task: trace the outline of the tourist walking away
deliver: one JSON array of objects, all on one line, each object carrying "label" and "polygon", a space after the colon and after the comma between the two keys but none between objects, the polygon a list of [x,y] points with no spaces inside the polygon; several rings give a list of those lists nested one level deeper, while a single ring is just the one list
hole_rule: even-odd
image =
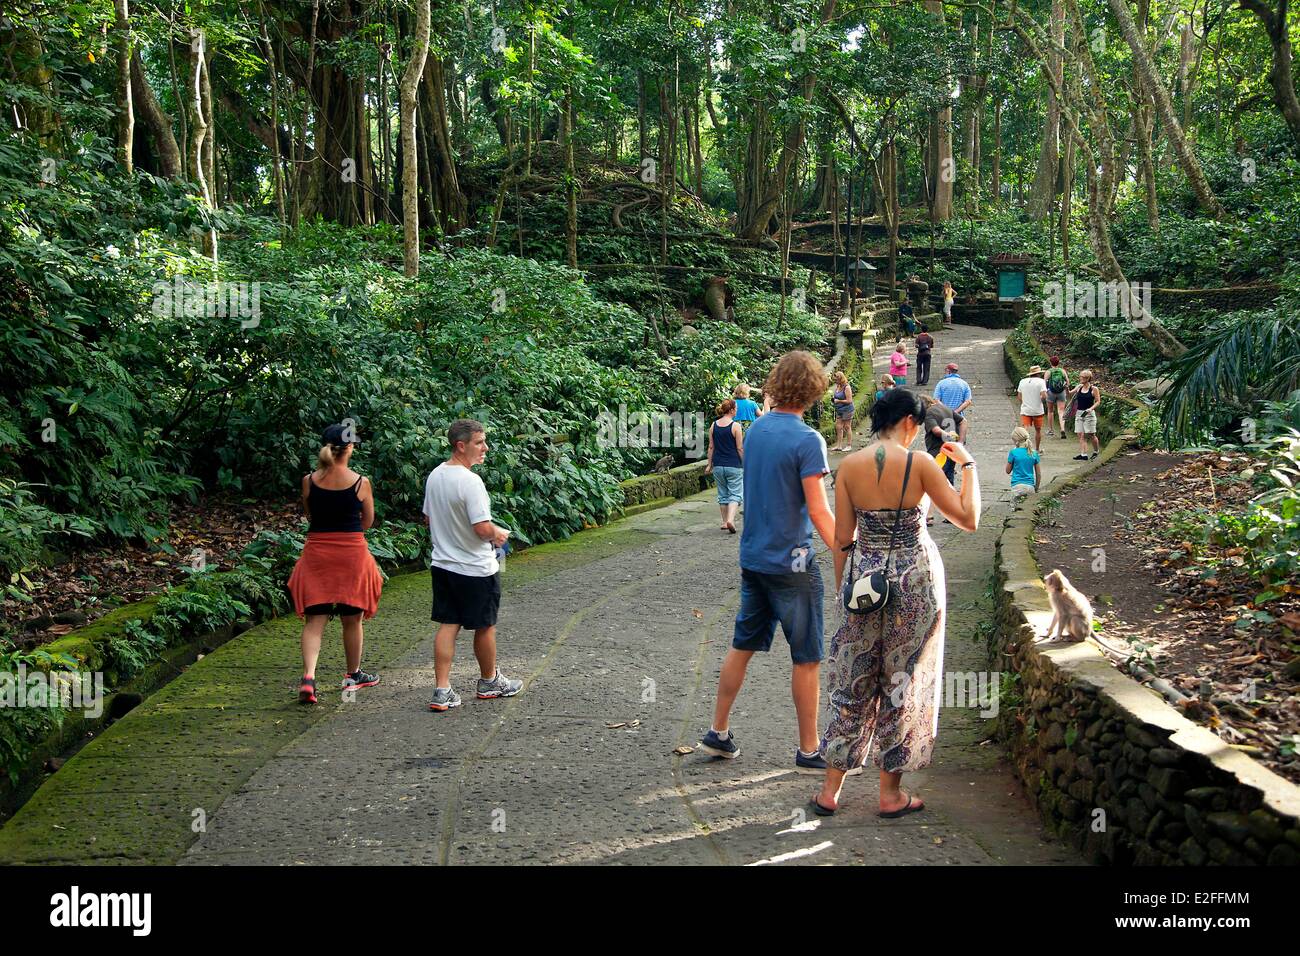
[{"label": "tourist walking away", "polygon": [[497,666],[496,628],[501,594],[498,550],[504,547],[511,532],[493,523],[489,496],[481,477],[471,469],[484,462],[488,448],[484,426],[475,420],[455,420],[447,431],[451,457],[436,467],[426,481],[423,509],[431,534],[432,620],[440,624],[435,637],[435,686],[429,707],[439,713],[461,705],[461,698],[449,685],[456,641],[461,628],[474,631],[473,647],[480,673],[476,693],[480,700],[517,695],[524,682],[505,677]]},{"label": "tourist walking away", "polygon": [[945,578],[941,555],[923,520],[931,504],[956,526],[971,533],[977,529],[981,504],[975,464],[965,446],[945,441],[941,450],[967,471],[958,494],[930,455],[910,450],[925,417],[920,396],[902,389],[892,392],[872,409],[874,443],[847,457],[840,465],[836,487],[835,576],[843,619],[828,651],[827,682],[829,720],[820,748],[828,768],[820,791],[811,802],[817,815],[832,815],[839,807],[844,777],[871,758],[880,771],[878,816],[894,819],[924,809],[924,801],[902,789],[902,774],[926,767],[932,760],[942,691],[946,604]]},{"label": "tourist walking away", "polygon": [[[1079,372],[1079,382],[1072,395],[1072,404],[1075,409],[1075,431],[1079,441],[1079,454],[1074,456],[1074,460],[1089,460],[1098,456],[1100,448],[1099,437],[1097,433],[1098,411],[1102,393],[1093,383],[1093,373],[1088,368]],[[1092,449],[1091,454],[1087,451],[1090,443]]]},{"label": "tourist walking away", "polygon": [[832,402],[834,411],[837,443],[835,451],[852,451],[852,431],[855,408],[853,392],[844,372],[837,370],[834,374],[834,384],[832,392]]},{"label": "tourist walking away", "polygon": [[916,337],[915,342],[917,358],[916,362],[917,368],[916,385],[925,386],[929,381],[934,340],[930,333],[923,330]]},{"label": "tourist walking away", "polygon": [[374,686],[381,678],[360,668],[363,648],[363,620],[374,617],[381,595],[383,578],[366,542],[364,533],[374,522],[374,500],[372,483],[349,467],[354,448],[359,442],[353,425],[334,424],[324,429],[316,470],[303,477],[301,485],[302,502],[309,524],[304,547],[287,584],[298,616],[304,619],[301,641],[303,673],[299,688],[299,701],[308,705],[317,703],[316,668],[325,624],[333,615],[341,619],[346,669],[341,688],[346,691]]},{"label": "tourist walking away", "polygon": [[806,409],[822,399],[828,385],[819,360],[807,352],[793,351],[780,358],[764,387],[774,409],[749,428],[745,438],[744,495],[747,515],[740,542],[740,607],[735,620],[732,645],[722,663],[712,725],[699,744],[702,750],[719,757],[735,758],[740,750],[728,721],[753,653],[769,651],[779,622],[789,647],[793,664],[791,682],[798,727],[795,770],[817,773],[827,765],[818,752],[817,716],[820,688],[819,673],[824,650],[823,625],[823,578],[813,546],[813,527],[824,541],[834,541],[835,528],[822,478],[829,472],[825,440],[801,420]]},{"label": "tourist walking away", "polygon": [[1034,364],[1030,369],[1028,375],[1020,381],[1017,387],[1017,393],[1020,404],[1019,409],[1019,425],[1034,429],[1034,449],[1041,452],[1042,430],[1045,416],[1047,385],[1043,377],[1043,372],[1040,366]]},{"label": "tourist walking away", "polygon": [[882,375],[880,382],[880,387],[875,394],[875,399],[878,401],[886,392],[895,388],[896,384],[893,376],[886,373]]},{"label": "tourist walking away", "polygon": [[1041,479],[1040,453],[1028,447],[1030,439],[1029,431],[1022,426],[1017,426],[1012,433],[1013,446],[1008,453],[1006,472],[1010,477],[1012,495],[1016,498],[1039,491]]},{"label": "tourist walking away", "polygon": [[906,385],[906,378],[909,364],[902,339],[898,339],[895,350],[890,357],[890,373],[894,379],[896,385],[901,387]]},{"label": "tourist walking away", "polygon": [[907,335],[915,335],[917,331],[918,326],[915,318],[914,309],[909,300],[905,297],[899,305],[899,313],[900,323],[903,330]]},{"label": "tourist walking away", "polygon": [[945,371],[945,377],[936,384],[933,395],[935,399],[952,410],[961,420],[959,426],[959,439],[963,444],[967,444],[968,414],[973,405],[973,393],[970,386],[960,375],[958,363],[947,363]]},{"label": "tourist walking away", "polygon": [[733,395],[735,406],[734,418],[744,430],[765,412],[750,398],[751,390],[749,384],[741,383],[734,388]]},{"label": "tourist walking away", "polygon": [[1065,420],[1066,399],[1069,388],[1069,376],[1063,367],[1059,356],[1054,355],[1049,358],[1050,366],[1046,376],[1047,390],[1046,398],[1047,420],[1047,437],[1053,437],[1053,412],[1059,426],[1061,440],[1067,438]]},{"label": "tourist walking away", "polygon": [[953,324],[952,313],[955,300],[955,290],[950,280],[945,280],[943,286],[943,314],[944,322],[946,326]]},{"label": "tourist walking away", "polygon": [[732,399],[725,399],[715,410],[717,417],[710,430],[706,473],[711,473],[715,480],[722,521],[721,530],[736,534],[735,517],[739,506],[743,500],[743,430],[735,418],[737,401]]}]

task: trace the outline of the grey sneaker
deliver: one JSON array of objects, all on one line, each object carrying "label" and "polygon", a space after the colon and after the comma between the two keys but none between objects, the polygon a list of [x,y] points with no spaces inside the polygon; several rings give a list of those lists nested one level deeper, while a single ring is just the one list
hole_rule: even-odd
[{"label": "grey sneaker", "polygon": [[451,708],[460,706],[462,702],[458,694],[450,688],[435,688],[429,707],[435,712],[444,712]]},{"label": "grey sneaker", "polygon": [[507,678],[498,671],[492,680],[479,679],[477,683],[477,698],[482,699],[490,699],[515,696],[522,688],[523,682],[519,680]]}]

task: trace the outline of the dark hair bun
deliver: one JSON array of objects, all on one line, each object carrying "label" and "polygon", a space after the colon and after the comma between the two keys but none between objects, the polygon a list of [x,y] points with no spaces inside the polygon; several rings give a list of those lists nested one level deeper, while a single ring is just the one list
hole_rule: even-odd
[{"label": "dark hair bun", "polygon": [[905,388],[897,387],[886,391],[872,406],[871,413],[872,433],[876,434],[889,429],[905,418],[910,417],[917,425],[924,421],[924,406],[919,396]]}]

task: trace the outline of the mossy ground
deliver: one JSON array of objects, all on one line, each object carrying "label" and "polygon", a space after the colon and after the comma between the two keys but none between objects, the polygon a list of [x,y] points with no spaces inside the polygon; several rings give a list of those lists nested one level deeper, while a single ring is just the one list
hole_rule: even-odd
[{"label": "mossy ground", "polygon": [[[298,704],[293,690],[300,672],[298,618],[290,616],[271,620],[242,634],[204,658],[90,742],[43,785],[0,831],[0,863],[174,864],[198,836],[198,823],[216,812],[227,797],[296,736],[345,705],[330,676],[344,670],[337,622],[327,628],[318,674],[321,683],[320,704],[309,709]],[[379,616],[367,623],[366,664],[380,671],[413,647],[430,632],[428,572],[422,571],[393,577],[386,583]],[[527,550],[508,559],[502,585],[508,590],[559,570],[575,568],[645,544],[656,536],[618,522]]]}]

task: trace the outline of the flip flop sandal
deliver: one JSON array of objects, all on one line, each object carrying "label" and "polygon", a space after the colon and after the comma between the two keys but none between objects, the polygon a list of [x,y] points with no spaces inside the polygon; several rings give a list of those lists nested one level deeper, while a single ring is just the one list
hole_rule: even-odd
[{"label": "flip flop sandal", "polygon": [[810,801],[814,811],[819,816],[831,816],[835,814],[838,808],[828,808],[820,803],[815,795]]},{"label": "flip flop sandal", "polygon": [[919,806],[914,806],[913,802],[914,798],[909,793],[907,804],[898,810],[886,812],[878,812],[877,816],[881,818],[892,819],[901,817],[910,813],[919,812],[925,809],[923,804]]}]

